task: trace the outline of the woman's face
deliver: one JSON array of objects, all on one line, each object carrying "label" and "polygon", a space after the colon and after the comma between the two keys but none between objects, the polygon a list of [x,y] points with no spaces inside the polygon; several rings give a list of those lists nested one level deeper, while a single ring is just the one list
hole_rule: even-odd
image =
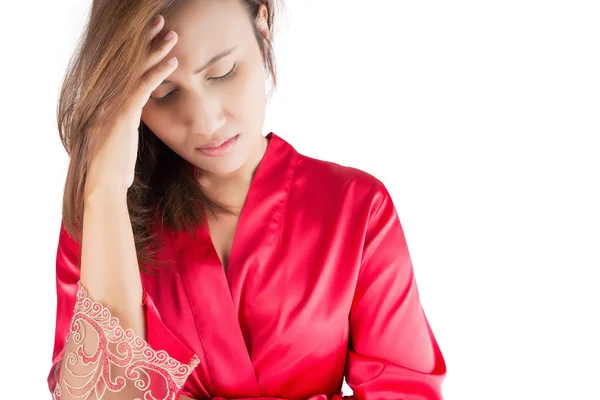
[{"label": "woman's face", "polygon": [[[186,2],[165,17],[165,25],[158,37],[162,38],[171,29],[175,30],[178,36],[177,42],[165,59],[176,56],[178,60],[178,66],[163,83],[152,94],[142,111],[142,121],[172,150],[200,169],[216,174],[227,174],[240,168],[259,147],[263,138],[262,132],[266,103],[265,73],[259,45],[254,35],[250,19],[240,0],[198,0]],[[210,157],[197,149],[214,141],[219,141],[240,134],[231,150],[222,156]],[[223,57],[197,74],[193,74],[215,56],[227,52]],[[260,29],[267,30],[265,6],[259,14],[265,18],[259,22]]]}]

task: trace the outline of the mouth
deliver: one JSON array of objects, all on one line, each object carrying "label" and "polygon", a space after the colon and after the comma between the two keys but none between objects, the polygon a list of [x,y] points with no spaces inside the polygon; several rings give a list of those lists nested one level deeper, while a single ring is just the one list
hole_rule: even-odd
[{"label": "mouth", "polygon": [[237,141],[240,134],[234,136],[219,144],[215,145],[207,145],[196,149],[204,154],[211,157],[216,157],[221,156],[229,152],[233,147]]}]

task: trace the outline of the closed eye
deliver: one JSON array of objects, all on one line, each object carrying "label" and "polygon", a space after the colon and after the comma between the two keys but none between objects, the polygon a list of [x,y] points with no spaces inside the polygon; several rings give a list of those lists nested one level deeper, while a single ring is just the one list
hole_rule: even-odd
[{"label": "closed eye", "polygon": [[[218,77],[210,77],[206,79],[208,80],[216,80],[220,82],[225,82],[232,78],[235,74],[236,70],[237,62],[235,62],[232,68],[229,72],[222,76]],[[159,104],[163,104],[168,101],[171,96],[171,94],[175,92],[177,90],[173,90],[175,91],[170,92],[166,95],[160,98],[151,97],[155,103]]]},{"label": "closed eye", "polygon": [[232,68],[229,72],[224,75],[220,77],[213,77],[206,79],[208,80],[215,79],[219,81],[223,82],[233,77],[233,75],[236,69],[237,62],[235,62]]}]

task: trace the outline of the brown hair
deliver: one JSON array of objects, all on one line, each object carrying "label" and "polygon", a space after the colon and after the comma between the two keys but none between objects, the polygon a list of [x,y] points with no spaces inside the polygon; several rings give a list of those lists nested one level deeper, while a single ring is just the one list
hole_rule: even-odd
[{"label": "brown hair", "polygon": [[[65,229],[81,244],[86,171],[93,156],[106,140],[106,136],[96,133],[104,131],[101,126],[119,113],[118,105],[124,103],[128,94],[134,90],[142,67],[150,51],[147,41],[148,27],[158,14],[166,16],[186,0],[139,0],[132,2],[117,0],[93,0],[90,17],[67,68],[61,89],[57,107],[57,119],[60,138],[70,158],[63,196],[62,216]],[[136,163],[134,181],[127,194],[127,202],[140,269],[149,272],[143,265],[157,263],[154,251],[161,248],[156,228],[192,231],[203,222],[202,211],[233,213],[227,206],[210,198],[200,185],[188,163],[156,137],[146,125],[140,120],[138,158]],[[247,10],[262,56],[263,64],[268,71],[274,88],[277,84],[272,39],[276,0],[240,0]],[[255,23],[259,7],[264,4],[267,8],[269,37],[264,36]],[[96,121],[97,110],[102,110],[102,121]]]}]

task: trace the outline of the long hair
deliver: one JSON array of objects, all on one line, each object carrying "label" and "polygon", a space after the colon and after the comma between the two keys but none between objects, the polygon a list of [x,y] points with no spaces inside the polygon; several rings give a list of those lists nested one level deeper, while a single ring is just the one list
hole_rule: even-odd
[{"label": "long hair", "polygon": [[[61,88],[57,106],[57,121],[60,138],[70,158],[64,190],[62,209],[63,224],[71,236],[81,243],[86,175],[91,160],[107,138],[101,124],[107,124],[119,113],[119,105],[125,103],[127,96],[135,90],[139,74],[151,50],[147,42],[147,28],[158,14],[166,16],[186,0],[93,0],[89,18],[68,65]],[[160,248],[158,228],[192,231],[204,223],[202,212],[232,213],[228,206],[210,198],[198,182],[188,162],[164,144],[144,123],[140,121],[137,159],[134,180],[127,194],[127,205],[133,230],[138,261],[141,270],[148,271],[144,266],[158,263],[154,251]],[[271,78],[273,89],[277,85],[275,61],[272,42],[276,0],[237,0],[242,2],[253,25],[255,37],[259,44],[264,66]],[[267,7],[269,35],[264,35],[256,24],[257,13],[261,4]],[[98,121],[98,110],[102,110],[102,121]]]}]

